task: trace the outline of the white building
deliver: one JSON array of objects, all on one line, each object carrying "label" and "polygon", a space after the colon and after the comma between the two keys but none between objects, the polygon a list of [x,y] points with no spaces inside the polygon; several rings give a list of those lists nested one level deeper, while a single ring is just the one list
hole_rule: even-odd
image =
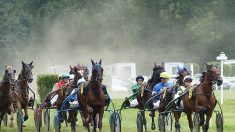
[{"label": "white building", "polygon": [[129,91],[127,90],[131,88],[129,88],[131,84],[131,79],[136,77],[136,64],[134,63],[114,63],[116,64],[112,64],[104,66],[104,74],[110,76],[111,78],[111,83],[110,83],[112,91],[116,92],[117,91]]}]

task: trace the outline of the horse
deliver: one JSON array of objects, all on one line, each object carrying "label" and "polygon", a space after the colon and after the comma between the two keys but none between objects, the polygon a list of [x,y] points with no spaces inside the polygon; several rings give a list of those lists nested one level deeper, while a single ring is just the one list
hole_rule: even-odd
[{"label": "horse", "polygon": [[[80,68],[76,66],[72,67],[70,65],[70,71],[71,69],[70,73],[74,74],[74,78],[65,89],[66,89],[65,96],[69,96],[73,89],[77,88],[77,83],[80,78],[82,78],[82,76],[80,72],[79,73]],[[77,111],[69,111],[69,114],[68,123],[71,123],[71,130],[72,132],[76,132],[76,129],[75,129],[77,118],[76,119],[77,115]]]},{"label": "horse", "polygon": [[5,73],[2,80],[1,79],[0,86],[0,101],[0,122],[2,121],[3,117],[6,112],[11,115],[9,127],[13,127],[13,117],[14,112],[12,96],[12,91],[14,87],[15,77],[16,70],[11,66],[5,66]]},{"label": "horse", "polygon": [[32,70],[34,66],[32,65],[33,63],[33,61],[28,64],[22,61],[22,68],[17,80],[16,79],[15,87],[14,89],[16,93],[15,102],[17,105],[18,109],[24,109],[24,114],[25,114],[23,118],[25,122],[27,120],[29,116],[28,115],[28,109],[29,95],[29,91],[28,89],[29,87],[28,83],[31,83],[33,81],[33,77]]},{"label": "horse", "polygon": [[[190,72],[185,68],[180,72],[179,72],[177,77],[176,78],[177,80],[174,86],[166,88],[163,90],[161,95],[160,96],[160,102],[158,110],[159,112],[160,113],[165,111],[167,106],[171,100],[172,101],[175,97],[175,93],[176,94],[179,87],[183,85],[183,81],[184,77],[190,75]],[[179,130],[180,128],[179,119],[181,115],[181,112],[175,111],[174,111],[175,125],[176,130]],[[176,105],[172,105],[171,108],[176,108]]]},{"label": "horse", "polygon": [[[148,81],[146,85],[145,83],[138,88],[137,99],[138,103],[137,108],[140,110],[144,110],[145,105],[148,100],[152,97],[152,91],[154,86],[161,81],[160,77],[160,73],[164,72],[165,71],[163,67],[164,66],[158,65],[157,66],[155,62],[154,64],[153,71],[151,78]],[[154,122],[155,112],[153,111],[152,110],[150,115],[152,119],[151,128],[154,129],[155,129],[155,124]],[[146,121],[145,114],[144,112],[141,112],[143,117],[144,121],[143,123],[145,127],[145,131],[147,131],[147,125]]]},{"label": "horse", "polygon": [[[104,112],[105,102],[105,96],[103,91],[101,87],[102,86],[103,74],[103,69],[101,66],[101,59],[98,64],[97,62],[95,63],[91,58],[92,66],[92,72],[91,79],[88,83],[86,87],[88,88],[85,88],[89,91],[87,93],[85,96],[86,104],[86,108],[87,116],[85,120],[86,127],[92,120],[93,126],[93,131],[96,132],[97,124],[97,113],[99,117],[98,120],[98,127],[100,132],[102,131],[102,120]],[[88,125],[88,129],[89,131],[89,127]]]},{"label": "horse", "polygon": [[[200,116],[200,126],[202,126],[203,131],[206,132],[208,131],[209,127],[209,120],[211,119],[212,113],[217,103],[216,97],[215,96],[213,92],[213,88],[212,85],[216,83],[217,83],[217,87],[218,86],[222,85],[223,81],[223,80],[216,66],[206,64],[206,71],[203,76],[204,76],[202,80],[201,79],[201,83],[192,90],[192,95],[193,95],[190,99],[189,96],[189,91],[183,98],[184,110],[187,115],[187,118],[189,123],[189,127],[192,132],[193,130],[192,116],[192,112],[194,112]],[[206,123],[205,120],[204,115],[206,115]],[[205,121],[205,125],[204,123]]]}]

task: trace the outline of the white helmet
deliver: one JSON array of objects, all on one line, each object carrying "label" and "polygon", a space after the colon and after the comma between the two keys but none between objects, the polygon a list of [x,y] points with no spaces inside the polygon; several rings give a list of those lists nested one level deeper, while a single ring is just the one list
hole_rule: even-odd
[{"label": "white helmet", "polygon": [[189,76],[185,76],[183,80],[184,83],[187,79],[187,81],[191,81],[191,83],[193,79]]}]

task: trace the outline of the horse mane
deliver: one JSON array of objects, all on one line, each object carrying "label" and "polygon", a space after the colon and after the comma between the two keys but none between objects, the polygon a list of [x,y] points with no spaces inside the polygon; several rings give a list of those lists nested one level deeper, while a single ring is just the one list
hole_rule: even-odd
[{"label": "horse mane", "polygon": [[154,67],[153,70],[154,71],[151,78],[148,82],[150,82],[150,83],[154,81],[154,79],[153,81],[154,77],[158,77],[156,83],[157,83],[161,82],[160,75],[160,73],[165,71],[165,69],[159,65],[158,65]]},{"label": "horse mane", "polygon": [[201,72],[202,76],[200,78],[200,83],[202,83],[204,81],[205,77],[206,74],[208,69],[210,69],[213,65],[214,67],[213,63],[212,65],[207,65],[206,69],[204,70],[206,71]]}]

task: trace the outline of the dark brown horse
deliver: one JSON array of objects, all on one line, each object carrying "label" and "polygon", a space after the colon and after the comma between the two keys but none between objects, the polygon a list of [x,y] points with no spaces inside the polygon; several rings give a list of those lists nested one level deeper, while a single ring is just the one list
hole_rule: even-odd
[{"label": "dark brown horse", "polygon": [[[178,77],[176,77],[177,80],[175,85],[171,87],[167,88],[165,88],[165,92],[164,90],[160,96],[160,102],[158,110],[159,112],[160,113],[165,111],[167,106],[170,102],[171,101],[174,99],[175,95],[176,94],[179,87],[183,85],[183,81],[184,77],[190,75],[190,72],[185,68],[183,69],[182,70],[182,71],[178,73]],[[174,113],[175,121],[175,126],[176,130],[180,130],[179,117],[180,119],[181,113],[181,112],[176,111],[172,112]],[[172,106],[171,104],[171,109],[175,109],[176,107],[176,106],[174,103]]]},{"label": "dark brown horse", "polygon": [[[98,121],[98,127],[100,132],[102,131],[102,121],[104,112],[105,102],[105,96],[103,91],[101,87],[103,85],[101,85],[103,78],[103,69],[101,66],[101,61],[100,59],[99,63],[94,63],[93,60],[91,60],[92,64],[92,71],[91,80],[88,82],[87,87],[88,91],[85,98],[86,100],[86,109],[88,113],[88,117],[86,119],[86,124],[92,121],[93,125],[93,131],[96,132],[97,124]],[[97,120],[97,113],[99,118]]]},{"label": "dark brown horse", "polygon": [[[148,80],[147,84],[145,84],[141,85],[138,89],[139,92],[137,94],[137,98],[138,104],[137,108],[141,110],[144,110],[145,105],[148,100],[152,97],[152,91],[154,86],[161,81],[160,77],[160,73],[161,73],[165,71],[163,67],[164,66],[158,65],[157,66],[155,62],[154,64],[152,77],[151,75],[151,79]],[[155,125],[154,121],[155,113],[153,110],[150,115],[152,119],[151,128],[154,129],[155,129]],[[147,125],[145,117],[145,113],[143,111],[142,114],[144,121],[143,123],[145,127],[145,131],[147,131]]]},{"label": "dark brown horse", "polygon": [[[217,101],[213,92],[213,90],[212,86],[215,82],[219,86],[221,85],[223,81],[219,71],[218,70],[214,65],[210,65],[206,64],[206,72],[202,81],[193,91],[193,97],[191,98],[189,98],[189,94],[187,93],[183,98],[184,110],[187,115],[190,130],[193,131],[192,114],[192,112],[199,114],[200,118],[200,126],[202,126],[204,132],[207,132],[209,128],[209,120],[210,120],[214,109],[216,105]],[[205,120],[204,115],[206,115],[206,123]],[[205,121],[205,125],[204,123]]]},{"label": "dark brown horse", "polygon": [[25,122],[28,118],[28,110],[29,94],[29,87],[28,83],[31,83],[33,81],[33,77],[32,70],[34,66],[32,65],[33,61],[31,63],[27,64],[22,61],[22,66],[21,73],[20,73],[16,82],[15,89],[17,96],[16,100],[16,104],[18,104],[17,102],[19,101],[21,106],[17,105],[18,109],[24,109],[24,120]]},{"label": "dark brown horse", "polygon": [[12,91],[14,87],[15,78],[15,74],[16,72],[13,68],[12,66],[5,66],[5,73],[2,80],[1,79],[0,86],[0,117],[0,122],[1,122],[5,113],[11,114],[10,122],[9,126],[12,127],[13,127],[13,117],[14,111],[12,99]]}]

